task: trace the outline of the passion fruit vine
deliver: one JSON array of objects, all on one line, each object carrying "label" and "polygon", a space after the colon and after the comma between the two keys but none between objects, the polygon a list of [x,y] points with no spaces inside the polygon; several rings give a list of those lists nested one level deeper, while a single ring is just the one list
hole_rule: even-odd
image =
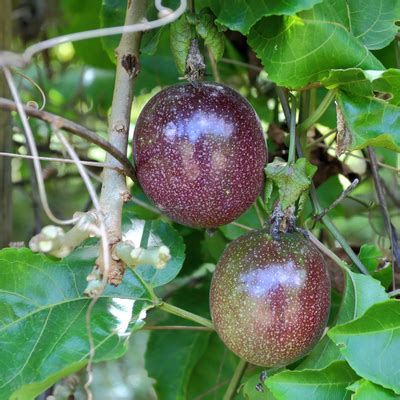
[{"label": "passion fruit vine", "polygon": [[321,336],[326,325],[330,307],[330,283],[324,259],[316,247],[300,233],[290,233],[283,235],[279,241],[274,241],[266,230],[252,231],[232,242],[227,248],[220,259],[212,280],[210,296],[211,314],[215,328],[222,340],[231,350],[245,360],[256,365],[272,367],[287,365],[308,353]]},{"label": "passion fruit vine", "polygon": [[139,183],[146,194],[157,206],[161,211],[179,223],[195,227],[212,228],[231,222],[243,213],[254,201],[262,189],[264,174],[263,170],[266,160],[266,147],[260,122],[252,106],[239,93],[224,85],[213,83],[199,83],[195,86],[189,83],[169,87],[156,94],[145,106],[138,119],[134,134],[133,149]]}]

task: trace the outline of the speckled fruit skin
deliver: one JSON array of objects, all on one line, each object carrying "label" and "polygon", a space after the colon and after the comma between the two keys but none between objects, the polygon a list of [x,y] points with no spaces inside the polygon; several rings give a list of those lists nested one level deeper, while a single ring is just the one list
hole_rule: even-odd
[{"label": "speckled fruit skin", "polygon": [[235,353],[252,364],[271,367],[287,365],[306,354],[320,338],[326,325],[330,307],[330,283],[324,259],[316,247],[300,233],[293,233],[282,236],[281,241],[274,241],[265,229],[251,232],[232,242],[226,249],[218,263],[211,283],[210,302],[211,314],[215,328],[224,343]]},{"label": "speckled fruit skin", "polygon": [[243,213],[254,201],[262,188],[266,158],[266,147],[260,122],[252,106],[238,93],[229,87],[215,83],[200,83],[195,88],[190,82],[169,87],[156,94],[146,105],[138,118],[134,135],[134,155],[139,183],[148,197],[154,201],[158,208],[172,219],[182,224],[195,227],[212,228],[231,222]]}]

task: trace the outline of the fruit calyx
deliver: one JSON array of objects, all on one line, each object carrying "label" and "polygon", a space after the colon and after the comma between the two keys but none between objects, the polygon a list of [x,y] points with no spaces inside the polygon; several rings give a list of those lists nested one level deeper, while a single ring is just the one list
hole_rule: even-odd
[{"label": "fruit calyx", "polygon": [[194,37],[191,42],[188,54],[186,61],[186,67],[185,74],[184,78],[188,80],[192,85],[196,87],[198,86],[197,81],[204,79],[205,65],[204,58],[199,49],[198,39]]}]

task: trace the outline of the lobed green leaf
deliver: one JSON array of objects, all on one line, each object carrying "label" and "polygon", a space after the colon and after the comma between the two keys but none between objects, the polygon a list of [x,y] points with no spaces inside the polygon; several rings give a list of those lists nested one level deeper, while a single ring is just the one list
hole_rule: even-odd
[{"label": "lobed green leaf", "polygon": [[348,323],[334,327],[328,334],[331,339],[338,345],[342,354],[357,374],[364,378],[400,393],[400,366],[397,360],[397,356],[400,349],[400,302],[396,300],[387,300],[387,301],[376,304],[369,308],[364,315],[357,319]]},{"label": "lobed green leaf", "polygon": [[393,391],[386,389],[369,381],[365,380],[357,381],[353,386],[348,388],[352,390],[354,385],[354,395],[352,396],[352,400],[371,400],[369,399],[378,400],[395,400],[400,398],[400,397],[396,395]]},{"label": "lobed green leaf", "polygon": [[289,2],[284,0],[276,0],[272,2],[267,0],[251,0],[247,1],[237,0],[230,1],[224,0],[220,1],[210,0],[199,0],[200,6],[209,6],[217,17],[217,22],[222,25],[227,27],[232,30],[240,31],[242,34],[247,35],[251,27],[264,16],[277,15],[293,15],[303,10],[311,8],[316,4],[323,0],[301,0],[293,2]]},{"label": "lobed green leaf", "polygon": [[389,94],[388,102],[395,105],[400,105],[400,70],[391,68],[384,71],[374,70],[363,70],[359,68],[351,68],[344,70],[331,70],[328,76],[322,79],[321,83],[329,89],[333,89],[338,88],[350,95],[354,95],[368,97],[374,97],[374,92],[378,92],[381,94]]},{"label": "lobed green leaf", "polygon": [[192,25],[188,21],[185,14],[176,21],[170,25],[170,42],[172,54],[178,69],[181,74],[184,75],[186,68],[186,62],[188,55],[192,38],[193,38]]},{"label": "lobed green leaf", "polygon": [[205,8],[198,16],[198,21],[196,25],[196,30],[199,35],[204,39],[204,43],[210,50],[214,57],[217,62],[223,57],[225,43],[224,34],[218,30],[214,22],[215,16]]},{"label": "lobed green leaf", "polygon": [[300,88],[314,82],[318,82],[329,74],[330,69],[344,69],[356,67],[364,69],[383,70],[383,65],[372,55],[361,41],[352,34],[351,25],[353,21],[349,19],[347,4],[346,0],[326,0],[320,4],[316,4],[312,10],[302,12],[295,16],[283,17],[275,16],[261,19],[251,30],[248,37],[249,43],[263,63],[270,79],[279,85],[294,88]]},{"label": "lobed green leaf", "polygon": [[351,392],[346,388],[358,378],[356,374],[345,361],[338,361],[332,363],[324,369],[316,370],[290,371],[284,371],[276,374],[266,380],[265,384],[275,397],[279,400],[314,399],[323,400],[342,400],[351,398]]},{"label": "lobed green leaf", "polygon": [[344,116],[347,127],[351,133],[351,143],[348,150],[356,150],[371,146],[385,147],[385,148],[400,152],[400,106],[393,105],[388,103],[383,100],[371,97],[362,97],[354,94],[350,95],[342,91],[338,91],[336,98],[339,106]]},{"label": "lobed green leaf", "polygon": [[[89,353],[89,344],[85,320],[87,309],[91,300],[83,295],[87,284],[86,277],[91,271],[97,258],[98,246],[94,244],[79,248],[61,261],[39,254],[33,253],[28,249],[5,249],[0,251],[0,341],[3,345],[0,348],[0,398],[30,399],[64,376],[80,369],[87,364]],[[157,270],[149,266],[141,266],[134,271],[127,269],[122,284],[117,288],[108,286],[91,313],[91,329],[96,350],[95,362],[121,357],[127,349],[127,341],[131,333],[143,325],[143,313],[148,306],[150,299],[138,276],[154,287],[166,284],[178,274],[184,260],[184,244],[179,235],[168,225],[160,221],[150,221],[150,243],[161,241],[170,248],[172,257],[163,270]],[[135,229],[129,229],[132,225],[132,214],[124,213],[125,235],[140,242],[144,221],[135,220]]]},{"label": "lobed green leaf", "polygon": [[[378,281],[369,276],[364,275],[347,270],[345,280],[345,290],[343,294],[342,302],[337,319],[337,324],[342,324],[360,317],[368,308],[374,304],[388,299],[388,296],[384,289]],[[296,369],[317,368],[324,368],[332,362],[343,358],[337,346],[332,342],[328,336],[324,336],[320,342],[316,345],[309,355]]]},{"label": "lobed green leaf", "polygon": [[293,165],[276,158],[273,162],[268,164],[265,169],[266,177],[278,188],[279,194],[279,201],[281,202],[281,206],[283,210],[292,205],[298,200],[302,193],[306,191],[310,186],[312,177],[318,168],[311,164],[307,159],[303,158],[298,159]]}]

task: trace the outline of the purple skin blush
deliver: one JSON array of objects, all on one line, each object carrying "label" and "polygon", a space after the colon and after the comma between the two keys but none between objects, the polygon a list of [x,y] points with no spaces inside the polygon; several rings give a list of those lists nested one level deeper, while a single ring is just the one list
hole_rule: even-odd
[{"label": "purple skin blush", "polygon": [[146,195],[156,204],[160,211],[181,224],[203,228],[212,228],[232,222],[250,207],[262,190],[267,151],[262,129],[260,122],[254,110],[247,100],[234,90],[221,84],[203,82],[196,86],[186,83],[169,87],[156,94],[145,106],[138,119],[135,129],[133,145],[134,158],[139,182]]},{"label": "purple skin blush", "polygon": [[213,276],[210,292],[210,308],[214,326],[221,339],[231,351],[250,363],[261,366],[274,367],[287,365],[307,354],[321,337],[326,326],[330,308],[330,282],[323,256],[315,246],[300,233],[290,233],[282,235],[279,241],[274,241],[267,230],[258,230],[249,233],[230,243],[219,260]]}]

